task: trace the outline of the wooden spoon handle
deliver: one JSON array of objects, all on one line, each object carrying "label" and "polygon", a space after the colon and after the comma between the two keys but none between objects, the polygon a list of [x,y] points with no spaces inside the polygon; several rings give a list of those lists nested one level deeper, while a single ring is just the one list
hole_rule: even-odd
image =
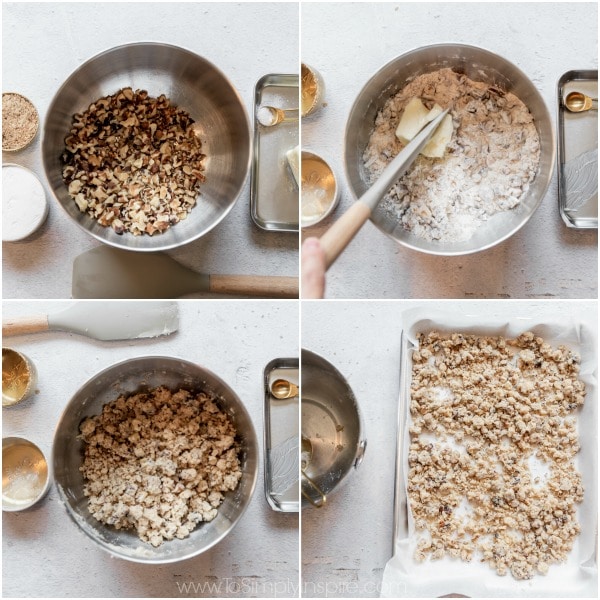
[{"label": "wooden spoon handle", "polygon": [[364,202],[358,200],[327,230],[320,239],[323,248],[325,252],[326,264],[327,269],[332,265],[370,216],[372,210]]},{"label": "wooden spoon handle", "polygon": [[299,286],[298,278],[294,277],[257,276],[253,275],[210,275],[209,291],[214,293],[233,294],[290,298],[298,298]]},{"label": "wooden spoon handle", "polygon": [[49,330],[48,316],[44,315],[39,316],[19,317],[8,319],[2,321],[2,333],[3,337],[23,335],[47,331]]}]

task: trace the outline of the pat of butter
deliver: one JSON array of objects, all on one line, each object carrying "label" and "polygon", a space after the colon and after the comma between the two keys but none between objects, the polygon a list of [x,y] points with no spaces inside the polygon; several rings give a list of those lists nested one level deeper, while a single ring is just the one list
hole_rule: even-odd
[{"label": "pat of butter", "polygon": [[434,134],[425,147],[421,151],[421,155],[432,158],[439,158],[443,157],[447,146],[451,140],[453,132],[453,124],[451,115],[447,114],[437,128]]},{"label": "pat of butter", "polygon": [[300,171],[299,167],[300,163],[300,149],[299,145],[294,148],[290,150],[286,153],[286,158],[291,170],[296,183],[299,187],[300,175]]},{"label": "pat of butter", "polygon": [[430,111],[423,105],[420,99],[415,97],[411,99],[405,108],[396,131],[396,135],[399,140],[405,144],[412,140],[421,130],[425,125],[442,113],[442,108],[436,104]]},{"label": "pat of butter", "polygon": [[[411,99],[405,108],[396,132],[398,139],[405,144],[412,140],[422,129],[426,124],[430,122],[442,113],[442,108],[436,103],[430,111],[423,105],[420,99],[415,97]],[[434,134],[428,143],[421,151],[421,155],[432,158],[440,158],[444,156],[445,150],[452,137],[453,129],[452,116],[447,114],[437,128]]]}]

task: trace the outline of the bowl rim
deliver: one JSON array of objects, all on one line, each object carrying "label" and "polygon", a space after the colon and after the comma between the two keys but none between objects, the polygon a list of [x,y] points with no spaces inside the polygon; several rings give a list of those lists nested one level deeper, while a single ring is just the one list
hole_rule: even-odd
[{"label": "bowl rim", "polygon": [[[340,185],[338,177],[332,167],[331,162],[320,154],[308,148],[301,148],[300,162],[302,163],[303,156],[306,155],[322,162],[329,170],[333,178],[335,184],[333,200],[325,211],[315,220],[307,224],[302,224],[302,217],[300,214],[300,223],[301,229],[306,230],[320,224],[334,212],[338,205],[340,200]],[[299,201],[303,201],[301,197]]]},{"label": "bowl rim", "polygon": [[24,234],[12,239],[3,239],[2,242],[10,244],[23,242],[25,241],[39,230],[44,224],[48,216],[49,210],[48,194],[40,176],[31,169],[23,165],[11,162],[2,162],[2,169],[16,167],[26,172],[34,177],[36,181],[38,181],[42,189],[44,198],[44,209],[42,215],[37,221],[33,221],[30,225],[30,229]]},{"label": "bowl rim", "polygon": [[517,74],[531,85],[532,89],[538,96],[550,126],[550,136],[551,144],[549,144],[551,154],[548,161],[550,167],[544,187],[530,213],[506,234],[478,248],[466,250],[437,250],[433,248],[421,248],[415,245],[409,240],[399,239],[381,227],[374,219],[374,212],[369,219],[377,229],[395,242],[407,248],[424,254],[440,256],[464,256],[482,252],[502,243],[515,234],[528,222],[539,207],[546,196],[554,173],[556,154],[556,141],[554,125],[547,103],[537,87],[532,81],[520,68],[500,54],[479,46],[457,42],[443,42],[416,47],[396,56],[388,61],[373,73],[361,87],[353,102],[346,118],[343,141],[343,153],[344,173],[347,187],[355,201],[359,198],[350,183],[347,146],[350,128],[350,117],[355,111],[357,105],[366,87],[383,72],[401,59],[406,59],[425,50],[449,48],[480,52],[486,55],[499,59],[512,68]]},{"label": "bowl rim", "polygon": [[[321,361],[329,367],[334,375],[338,377],[345,385],[351,393],[353,400],[353,404],[355,408],[358,422],[358,429],[357,444],[353,462],[351,466],[343,476],[337,483],[332,490],[327,493],[327,497],[340,489],[348,480],[351,474],[357,471],[364,458],[368,442],[365,432],[365,424],[363,415],[356,395],[346,376],[328,359],[321,354],[303,347],[302,346],[300,358],[301,377],[302,379],[302,369],[303,357],[306,356],[311,360],[316,359]],[[302,496],[301,503],[303,508],[312,506]]]},{"label": "bowl rim", "polygon": [[[40,147],[44,176],[52,197],[56,201],[67,216],[69,221],[74,223],[82,230],[95,239],[110,246],[124,250],[139,252],[155,252],[166,251],[182,247],[203,237],[220,224],[223,220],[233,209],[246,185],[250,169],[252,157],[252,130],[248,111],[239,90],[234,86],[230,78],[210,60],[186,47],[167,42],[143,41],[130,42],[107,48],[95,54],[82,62],[70,72],[53,95],[44,116],[41,132],[41,138]],[[136,46],[141,47],[146,46],[161,47],[176,51],[180,51],[206,62],[230,87],[242,111],[248,135],[248,141],[246,145],[247,158],[244,170],[244,176],[236,193],[231,202],[212,224],[200,233],[195,234],[185,240],[168,244],[163,244],[156,247],[137,247],[126,244],[118,243],[118,240],[109,240],[91,231],[72,217],[63,204],[57,197],[51,184],[46,163],[44,159],[44,149],[47,137],[47,124],[58,98],[73,78],[77,74],[92,62],[112,53]],[[155,239],[160,239],[158,234]]]},{"label": "bowl rim", "polygon": [[[59,498],[70,518],[85,535],[101,548],[112,556],[132,562],[147,564],[161,564],[176,563],[196,557],[207,552],[229,535],[235,528],[250,505],[255,494],[258,476],[260,455],[259,443],[254,424],[244,403],[232,387],[210,369],[192,361],[175,356],[161,355],[144,355],[136,356],[113,363],[97,372],[87,379],[71,396],[63,408],[54,428],[51,455],[51,461],[47,461],[54,474],[53,480],[58,492]],[[211,542],[205,546],[185,556],[177,557],[162,557],[150,559],[144,556],[128,555],[118,552],[119,548],[93,536],[87,528],[82,527],[79,521],[79,516],[68,501],[66,492],[57,479],[55,465],[58,453],[56,439],[68,409],[72,406],[74,399],[84,389],[98,378],[105,375],[114,369],[129,363],[143,362],[147,360],[163,360],[181,363],[203,371],[211,376],[231,392],[236,401],[236,410],[245,415],[251,427],[251,441],[256,450],[256,464],[254,469],[249,473],[251,477],[248,498],[230,527],[222,532]]]},{"label": "bowl rim", "polygon": [[51,461],[48,458],[48,454],[43,451],[38,444],[28,438],[18,435],[8,435],[2,438],[3,446],[3,451],[5,443],[12,442],[16,442],[25,445],[31,446],[39,452],[42,456],[46,465],[46,469],[47,473],[43,488],[38,495],[27,503],[21,506],[5,505],[3,497],[2,511],[8,513],[25,511],[33,507],[44,499],[52,485],[53,481],[53,470]]}]

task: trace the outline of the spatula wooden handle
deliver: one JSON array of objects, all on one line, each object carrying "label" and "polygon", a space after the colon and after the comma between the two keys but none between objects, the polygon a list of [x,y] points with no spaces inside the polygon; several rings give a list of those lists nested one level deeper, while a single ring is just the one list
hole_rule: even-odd
[{"label": "spatula wooden handle", "polygon": [[358,200],[330,227],[320,239],[321,245],[325,252],[326,264],[327,269],[332,265],[370,216],[371,210],[364,202]]},{"label": "spatula wooden handle", "polygon": [[292,277],[259,276],[251,275],[210,275],[210,292],[228,294],[235,294],[253,296],[262,296],[290,298],[298,298],[299,285],[298,278]]},{"label": "spatula wooden handle", "polygon": [[3,337],[15,336],[41,332],[48,331],[49,329],[48,317],[44,314],[39,316],[19,317],[8,319],[2,321],[2,333]]}]

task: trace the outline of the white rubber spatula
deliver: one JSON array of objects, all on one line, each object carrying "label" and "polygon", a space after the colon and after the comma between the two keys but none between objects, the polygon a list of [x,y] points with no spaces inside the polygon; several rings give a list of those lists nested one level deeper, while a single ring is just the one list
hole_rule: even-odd
[{"label": "white rubber spatula", "polygon": [[73,269],[72,294],[74,298],[176,298],[190,293],[203,292],[268,297],[298,297],[298,277],[257,276],[251,275],[210,275],[198,273],[186,267],[164,253],[143,253],[124,251],[106,246],[100,246],[80,255],[75,259]]},{"label": "white rubber spatula", "polygon": [[331,266],[364,224],[393,184],[405,173],[434,134],[437,128],[448,112],[447,108],[419,132],[399,153],[389,164],[375,182],[323,235],[320,239],[321,244],[325,252],[326,263],[327,269]]},{"label": "white rubber spatula", "polygon": [[38,333],[48,331],[61,331],[75,333],[102,341],[155,337],[171,334],[178,329],[178,305],[174,302],[103,302],[88,301],[75,303],[58,312],[27,317],[18,317],[2,321],[2,337]]}]

